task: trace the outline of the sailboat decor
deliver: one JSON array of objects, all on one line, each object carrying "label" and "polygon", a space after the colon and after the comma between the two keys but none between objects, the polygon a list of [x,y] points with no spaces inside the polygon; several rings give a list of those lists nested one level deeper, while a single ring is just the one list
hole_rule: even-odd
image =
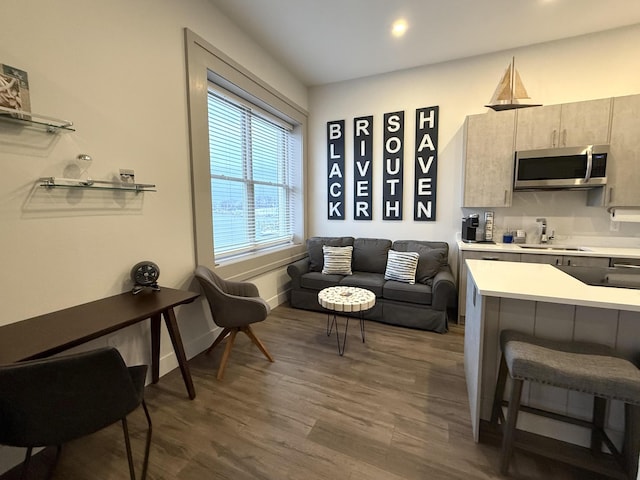
[{"label": "sailboat decor", "polygon": [[515,68],[515,57],[512,57],[512,62],[507,68],[492,97],[489,104],[485,106],[494,110],[498,111],[537,106],[541,106],[541,104],[527,104],[519,103],[520,99],[530,99],[518,72]]}]

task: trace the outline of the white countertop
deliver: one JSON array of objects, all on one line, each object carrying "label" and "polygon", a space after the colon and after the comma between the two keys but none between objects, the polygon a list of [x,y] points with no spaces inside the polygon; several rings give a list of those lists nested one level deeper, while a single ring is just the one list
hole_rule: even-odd
[{"label": "white countertop", "polygon": [[640,289],[634,289],[592,286],[585,284],[551,265],[544,264],[481,260],[466,260],[468,269],[474,280],[481,295],[488,296],[557,303],[621,310],[640,311]]},{"label": "white countertop", "polygon": [[[554,244],[549,244],[545,247],[552,247],[557,249],[544,248],[545,246],[539,245],[540,248],[523,248],[518,244],[510,244],[498,243],[494,244],[476,243],[466,243],[458,240],[458,247],[460,251],[475,251],[498,252],[528,254],[540,254],[574,256],[609,257],[640,259],[640,248],[605,247],[597,246]],[[577,247],[585,249],[583,250],[561,250],[562,247]],[[538,245],[524,244],[534,247],[538,247]]]}]

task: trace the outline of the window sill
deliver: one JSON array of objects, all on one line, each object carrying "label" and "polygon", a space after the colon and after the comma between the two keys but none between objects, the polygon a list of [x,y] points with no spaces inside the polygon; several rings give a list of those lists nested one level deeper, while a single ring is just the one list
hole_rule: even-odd
[{"label": "window sill", "polygon": [[305,244],[295,244],[289,246],[271,249],[267,251],[252,253],[229,259],[216,262],[216,272],[226,279],[236,281],[244,281],[292,263],[306,256],[307,253]]}]

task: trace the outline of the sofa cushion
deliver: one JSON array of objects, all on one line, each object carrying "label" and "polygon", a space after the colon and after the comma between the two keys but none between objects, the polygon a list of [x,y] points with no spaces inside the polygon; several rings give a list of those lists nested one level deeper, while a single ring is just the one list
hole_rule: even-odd
[{"label": "sofa cushion", "polygon": [[309,271],[316,272],[321,272],[324,264],[323,245],[336,246],[353,246],[354,242],[354,237],[312,237],[307,240],[307,249],[309,256],[310,263],[309,266]]},{"label": "sofa cushion", "polygon": [[388,252],[391,249],[392,241],[384,239],[362,238],[354,239],[353,247],[354,247],[352,266],[353,271],[384,274],[386,267]]},{"label": "sofa cushion", "polygon": [[320,272],[309,272],[302,275],[300,280],[300,284],[302,288],[306,288],[316,290],[321,290],[325,288],[335,286],[339,284],[343,277],[342,275],[327,275]]},{"label": "sofa cushion", "polygon": [[383,291],[383,286],[385,283],[384,275],[380,273],[360,272],[354,271],[352,275],[343,277],[340,282],[340,285],[359,287],[372,291],[377,297],[382,297]]},{"label": "sofa cushion", "polygon": [[393,250],[389,250],[384,279],[397,281],[405,283],[414,284],[415,282],[417,263],[418,265],[419,254],[415,252],[400,252]]},{"label": "sofa cushion", "polygon": [[383,291],[383,298],[398,301],[426,305],[431,305],[432,301],[432,290],[430,286],[419,283],[410,284],[394,281],[388,281],[384,284]]},{"label": "sofa cushion", "polygon": [[417,252],[419,256],[418,264],[416,272],[416,282],[428,285],[432,283],[433,277],[437,274],[441,267],[448,265],[448,244],[445,242],[431,242],[409,241],[404,240],[394,242],[393,246],[394,250],[408,252]]},{"label": "sofa cushion", "polygon": [[340,247],[323,245],[324,263],[322,273],[325,274],[351,275],[352,271],[351,267],[353,247],[349,246]]}]

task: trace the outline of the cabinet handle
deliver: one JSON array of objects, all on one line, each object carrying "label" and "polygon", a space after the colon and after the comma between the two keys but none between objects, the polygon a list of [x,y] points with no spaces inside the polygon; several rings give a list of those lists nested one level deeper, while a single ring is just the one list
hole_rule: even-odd
[{"label": "cabinet handle", "polygon": [[560,260],[561,259],[557,258],[555,260],[555,265],[560,265]]},{"label": "cabinet handle", "polygon": [[503,202],[506,207],[507,205],[508,191],[509,190],[505,189],[504,194],[504,202]]},{"label": "cabinet handle", "polygon": [[571,259],[567,260],[567,265],[570,266],[571,266],[571,260],[569,260]]},{"label": "cabinet handle", "polygon": [[496,257],[488,256],[483,256],[482,259],[483,260],[500,261],[500,258]]},{"label": "cabinet handle", "polygon": [[609,196],[608,203],[611,203],[613,200],[613,187],[610,187],[609,190]]},{"label": "cabinet handle", "polygon": [[563,129],[563,133],[562,134],[563,138],[562,141],[562,145],[565,146],[567,145],[566,139],[567,135],[567,130],[565,129]]},{"label": "cabinet handle", "polygon": [[555,128],[552,133],[552,142],[551,140],[552,147],[555,147],[556,145],[556,141],[557,131]]}]

